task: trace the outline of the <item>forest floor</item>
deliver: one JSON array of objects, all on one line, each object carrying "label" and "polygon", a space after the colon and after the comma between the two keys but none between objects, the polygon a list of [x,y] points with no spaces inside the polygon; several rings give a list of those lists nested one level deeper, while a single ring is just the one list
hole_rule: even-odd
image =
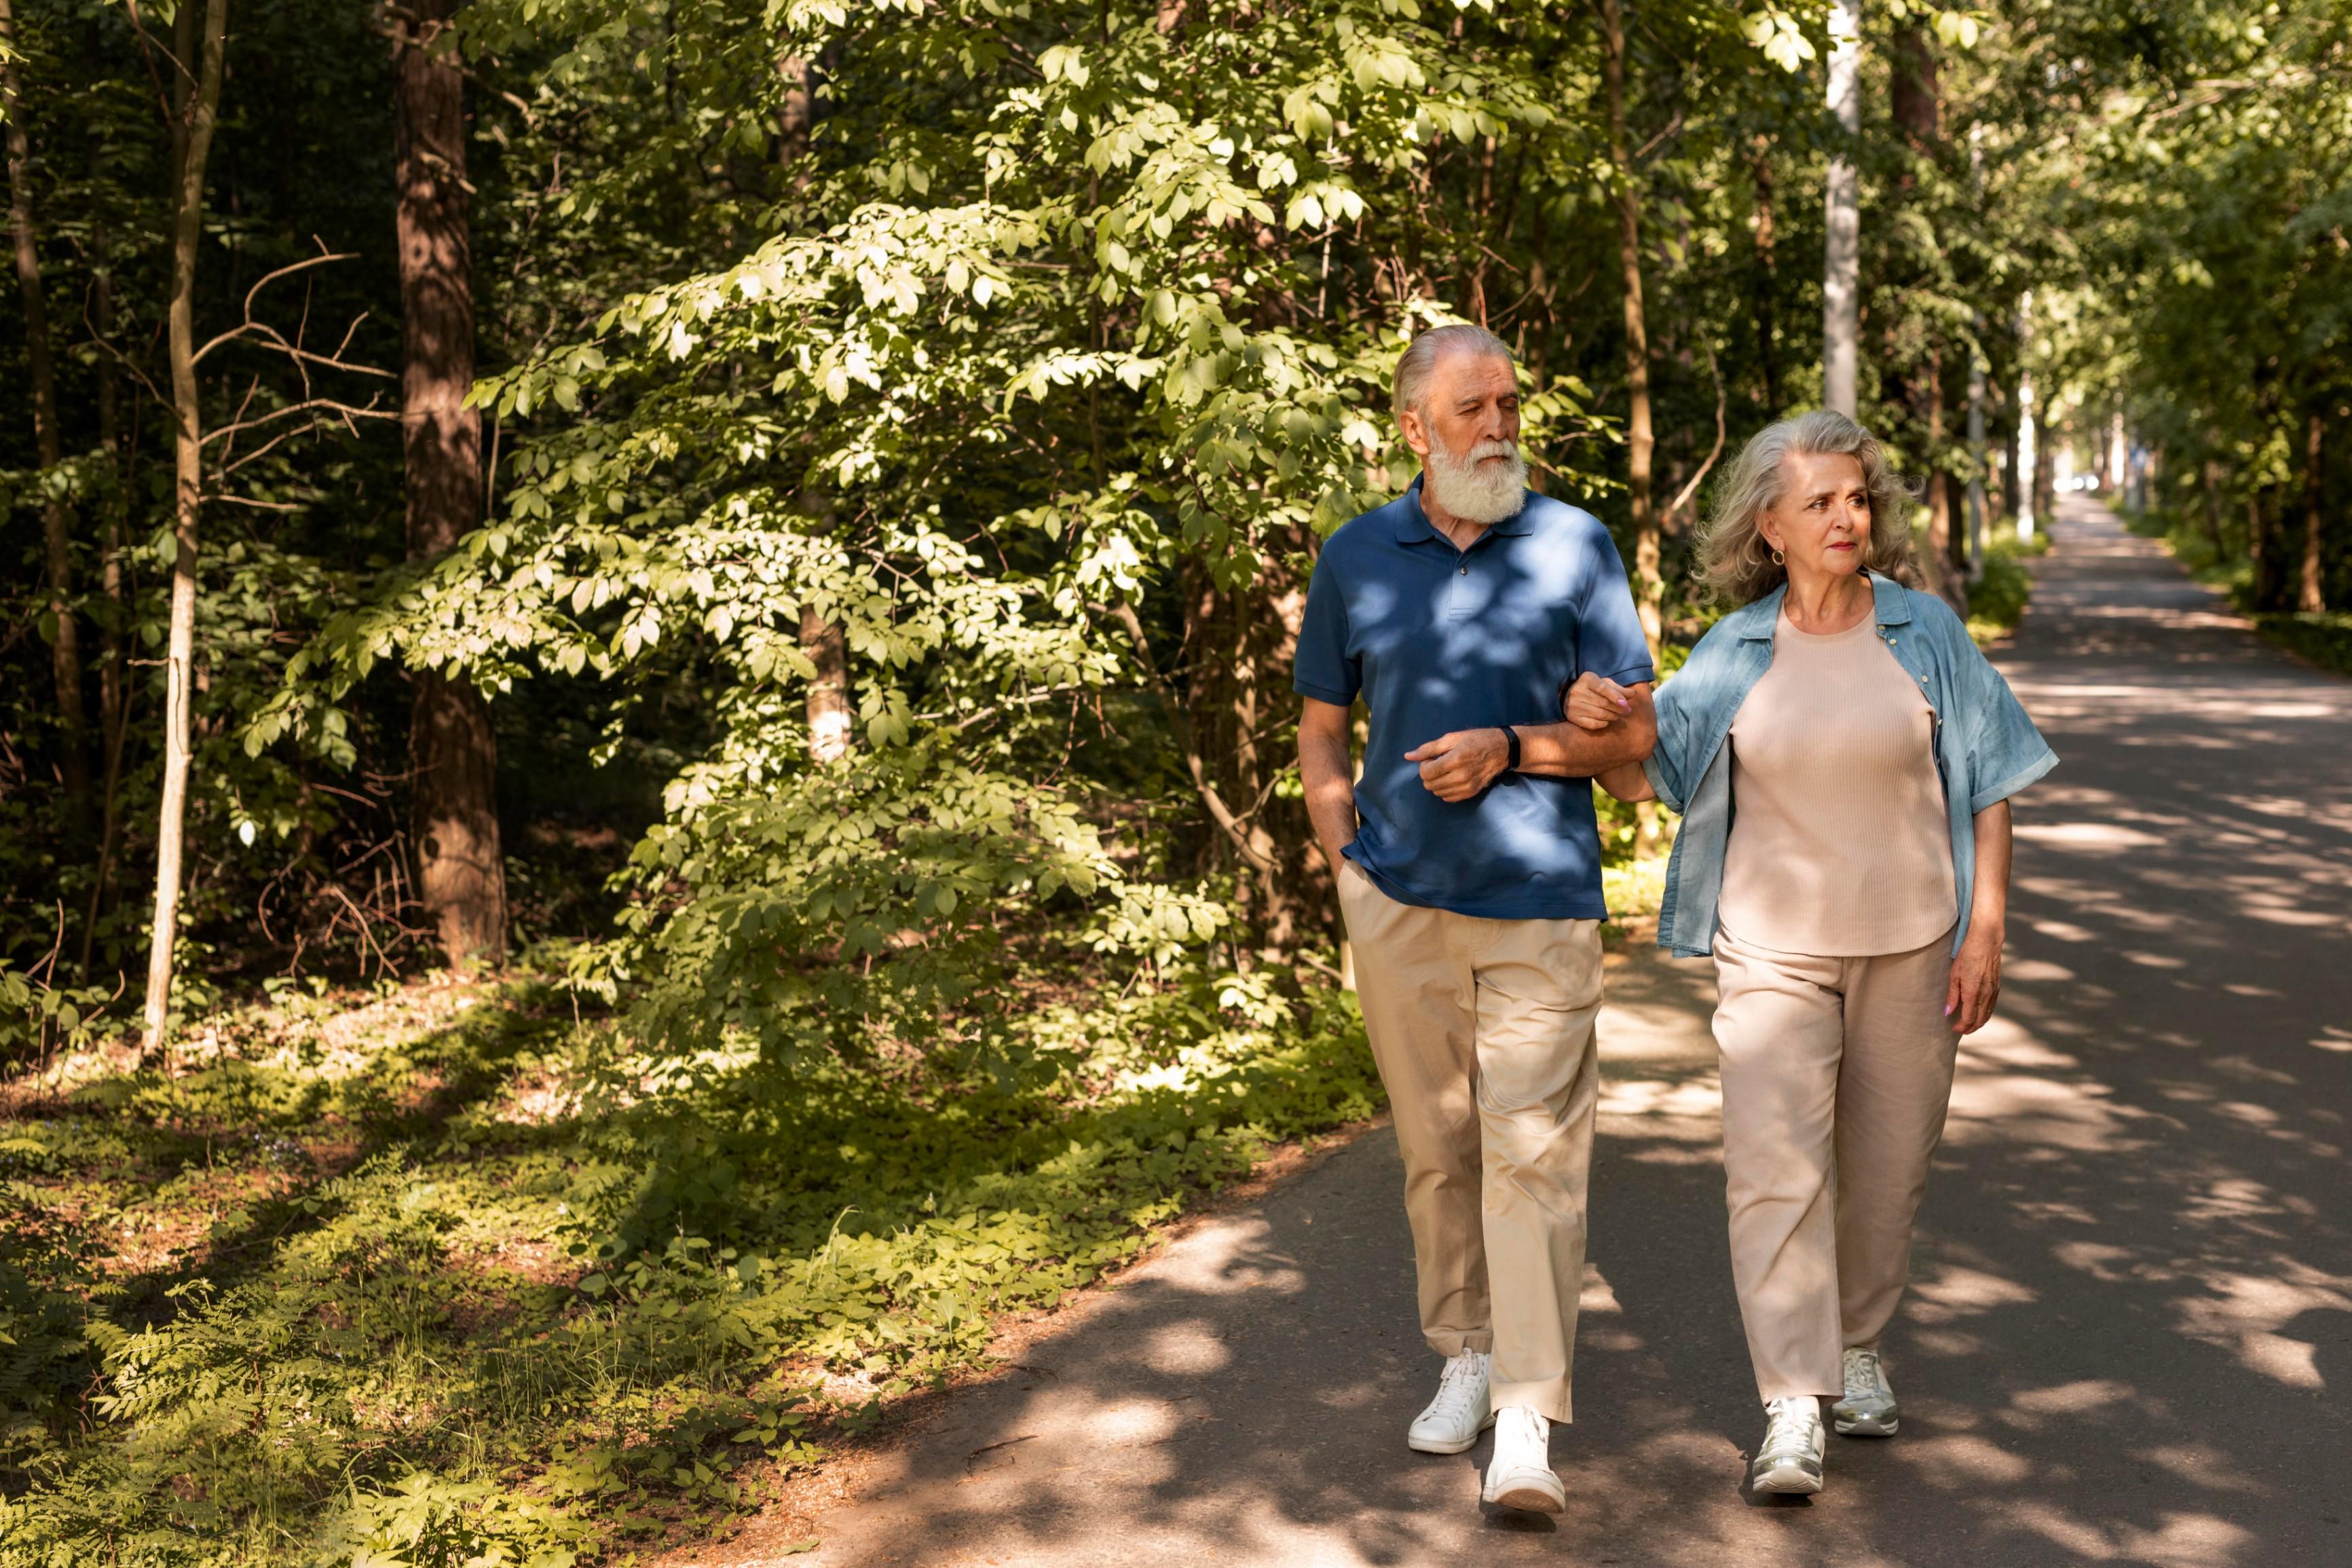
[{"label": "forest floor", "polygon": [[2352,684],[2290,662],[2093,500],[2068,497],[2023,629],[1997,658],[2064,761],[2021,801],[2010,960],[2001,1016],[1965,1044],[1954,1112],[1922,1220],[1912,1295],[1887,1346],[1906,1421],[1893,1441],[1832,1440],[1828,1490],[1811,1502],[1747,1498],[1741,1455],[1759,1431],[1724,1242],[1709,966],[1633,953],[1612,967],[1601,1040],[1607,1074],[1577,1391],[1580,1420],[1553,1439],[1570,1508],[1557,1522],[1479,1508],[1485,1446],[1454,1459],[1410,1455],[1401,1438],[1436,1368],[1418,1342],[1393,1138],[1376,1129],[1239,1210],[1214,1216],[1024,1342],[993,1381],[939,1399],[908,1429],[730,1539],[670,1563],[854,1565],[1529,1563],[1927,1565],[2141,1563],[2177,1568],[2275,1568],[2342,1562],[2352,1473],[2352,1236],[2340,1199],[2352,1077]]}]

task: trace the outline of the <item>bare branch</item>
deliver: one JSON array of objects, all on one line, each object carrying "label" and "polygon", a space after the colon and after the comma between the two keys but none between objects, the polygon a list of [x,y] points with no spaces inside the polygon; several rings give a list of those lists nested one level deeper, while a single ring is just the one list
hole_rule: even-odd
[{"label": "bare branch", "polygon": [[1674,517],[1689,502],[1724,449],[1726,439],[1726,392],[1716,353],[1710,341],[1702,334],[1701,339],[1716,384],[1716,433],[1714,444],[1707,457],[1666,510],[1665,516]]},{"label": "bare branch", "polygon": [[202,443],[206,446],[247,429],[260,427],[279,419],[311,409],[326,409],[347,421],[364,417],[397,419],[399,411],[375,408],[373,402],[367,405],[352,405],[331,398],[310,398],[247,420],[241,420],[220,427],[205,435]]}]

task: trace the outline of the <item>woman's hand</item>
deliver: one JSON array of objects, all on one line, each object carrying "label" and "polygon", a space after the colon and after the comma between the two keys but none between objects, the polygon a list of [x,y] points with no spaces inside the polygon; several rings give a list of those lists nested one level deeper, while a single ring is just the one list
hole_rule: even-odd
[{"label": "woman's hand", "polygon": [[1991,1018],[1999,995],[2004,935],[2000,921],[1975,921],[1950,968],[1945,1013],[1957,1035],[1965,1036],[1980,1029]]},{"label": "woman's hand", "polygon": [[1592,732],[1603,732],[1630,715],[1633,704],[1623,689],[1614,682],[1589,672],[1579,677],[1566,693],[1563,702],[1563,717],[1581,729]]}]

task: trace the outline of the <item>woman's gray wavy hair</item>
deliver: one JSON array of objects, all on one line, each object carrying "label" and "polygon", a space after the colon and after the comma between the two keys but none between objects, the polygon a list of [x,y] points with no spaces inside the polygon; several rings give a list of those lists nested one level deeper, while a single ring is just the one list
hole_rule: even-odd
[{"label": "woman's gray wavy hair", "polygon": [[1791,454],[1852,456],[1860,463],[1870,502],[1873,527],[1864,563],[1866,569],[1911,584],[1916,577],[1909,516],[1912,495],[1907,483],[1891,466],[1879,441],[1853,419],[1835,411],[1819,410],[1774,423],[1751,438],[1730,465],[1718,489],[1716,508],[1697,543],[1696,575],[1713,597],[1738,606],[1762,598],[1786,580],[1786,568],[1772,562],[1772,551],[1759,529],[1759,516],[1780,500],[1785,485],[1784,461]]}]

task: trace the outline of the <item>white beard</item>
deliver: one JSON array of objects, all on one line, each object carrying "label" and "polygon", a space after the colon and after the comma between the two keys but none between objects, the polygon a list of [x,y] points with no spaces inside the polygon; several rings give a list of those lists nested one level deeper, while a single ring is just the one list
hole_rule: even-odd
[{"label": "white beard", "polygon": [[1424,491],[1445,511],[1466,521],[1488,527],[1509,519],[1522,510],[1528,468],[1515,443],[1490,439],[1475,444],[1469,452],[1458,458],[1434,440],[1424,462]]}]

